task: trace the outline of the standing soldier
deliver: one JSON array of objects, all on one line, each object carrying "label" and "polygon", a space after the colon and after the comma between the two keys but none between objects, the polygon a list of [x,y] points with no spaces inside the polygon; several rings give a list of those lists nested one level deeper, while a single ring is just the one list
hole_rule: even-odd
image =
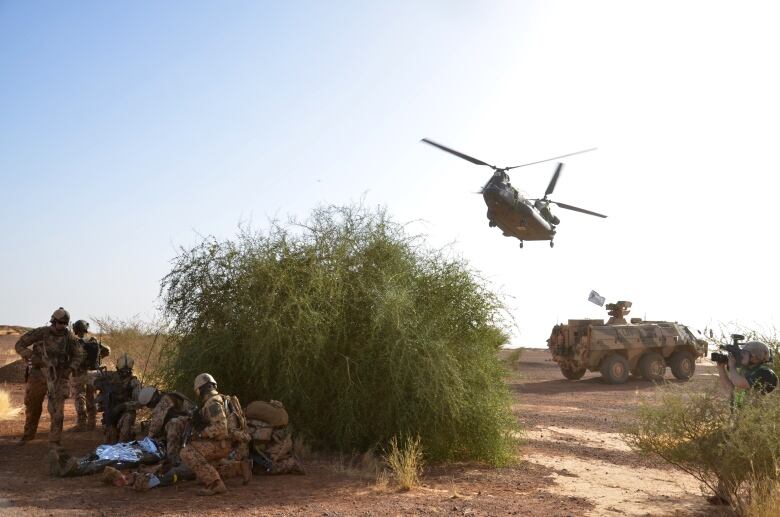
[{"label": "standing soldier", "polygon": [[227,490],[219,473],[210,462],[220,462],[222,470],[233,473],[237,470],[229,467],[237,466],[246,485],[251,478],[251,461],[228,460],[233,444],[228,425],[227,404],[224,396],[218,393],[216,381],[209,373],[202,373],[195,378],[194,389],[203,404],[202,409],[194,415],[194,419],[198,424],[189,441],[185,443],[180,453],[182,461],[194,472],[198,480],[206,486],[199,490],[198,495],[213,495],[225,493]]},{"label": "standing soldier", "polygon": [[180,453],[184,431],[190,420],[190,416],[197,408],[195,404],[179,392],[161,392],[151,385],[141,389],[138,398],[138,404],[153,409],[147,435],[153,438],[164,439],[166,448],[166,455],[173,465],[180,463]]},{"label": "standing soldier", "polygon": [[108,356],[110,352],[110,348],[100,342],[93,336],[85,338],[90,324],[84,320],[77,320],[73,325],[73,331],[78,337],[84,352],[84,359],[76,375],[71,378],[71,391],[77,416],[77,423],[73,430],[78,432],[95,429],[96,417],[95,387],[89,381],[87,372],[100,369],[101,359]]},{"label": "standing soldier", "polygon": [[43,398],[48,395],[48,409],[51,419],[49,442],[56,445],[60,444],[64,415],[64,402],[68,392],[68,377],[79,368],[84,353],[76,336],[68,330],[69,313],[61,307],[52,314],[49,326],[41,327],[28,331],[16,343],[15,350],[27,363],[25,399],[25,420],[24,433],[17,444],[22,445],[35,437],[42,408]]}]

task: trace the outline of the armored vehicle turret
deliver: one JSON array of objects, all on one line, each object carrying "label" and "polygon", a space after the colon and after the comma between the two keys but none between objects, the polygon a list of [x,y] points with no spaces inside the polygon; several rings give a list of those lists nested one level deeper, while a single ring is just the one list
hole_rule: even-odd
[{"label": "armored vehicle turret", "polygon": [[566,379],[578,380],[588,371],[599,371],[607,383],[618,384],[625,382],[630,374],[657,382],[662,380],[668,366],[676,379],[687,380],[694,374],[696,358],[707,355],[707,341],[694,335],[688,327],[677,322],[661,321],[645,321],[636,317],[627,322],[625,318],[633,303],[626,301],[607,304],[609,320],[586,319],[568,320],[567,324],[554,325],[547,345]]}]

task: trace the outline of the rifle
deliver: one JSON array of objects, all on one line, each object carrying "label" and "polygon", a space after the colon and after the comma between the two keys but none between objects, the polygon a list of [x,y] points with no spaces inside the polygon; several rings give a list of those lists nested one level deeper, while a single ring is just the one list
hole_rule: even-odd
[{"label": "rifle", "polygon": [[182,439],[182,447],[185,447],[192,435],[193,431],[200,431],[205,428],[206,424],[201,415],[199,407],[196,407],[188,413],[188,422],[185,428]]},{"label": "rifle", "polygon": [[105,427],[110,427],[114,426],[118,415],[113,410],[113,403],[117,389],[117,385],[114,381],[112,373],[106,371],[105,367],[101,367],[98,371],[98,376],[94,379],[93,384],[99,392],[99,397],[98,401],[100,406],[100,410],[103,412],[102,423]]}]

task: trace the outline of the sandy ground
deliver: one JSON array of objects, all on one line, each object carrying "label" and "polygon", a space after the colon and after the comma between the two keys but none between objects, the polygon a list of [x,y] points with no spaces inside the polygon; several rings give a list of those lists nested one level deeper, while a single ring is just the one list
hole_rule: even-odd
[{"label": "sandy ground", "polygon": [[[452,465],[427,468],[423,486],[403,494],[376,482],[375,476],[357,462],[346,458],[313,456],[306,459],[307,476],[256,477],[247,487],[230,480],[228,495],[208,498],[195,497],[196,483],[189,482],[144,493],[102,485],[96,477],[60,479],[49,477],[46,464],[48,416],[42,417],[38,439],[21,448],[12,443],[22,430],[23,415],[0,424],[0,515],[175,515],[192,514],[364,516],[395,515],[542,515],[546,516],[685,515],[730,515],[707,504],[694,479],[673,470],[658,460],[642,457],[631,451],[620,438],[619,421],[629,409],[656,389],[652,383],[632,379],[619,387],[603,384],[597,374],[587,374],[581,381],[565,381],[545,350],[526,350],[509,382],[516,399],[513,409],[526,432],[525,444],[519,449],[519,464],[509,468],[493,469],[477,465]],[[100,441],[100,432],[65,434],[65,446],[75,454],[85,453]],[[693,383],[711,382],[713,367],[698,364]],[[15,404],[22,404],[23,384],[7,384]],[[74,424],[73,406],[68,400],[66,428]]]}]

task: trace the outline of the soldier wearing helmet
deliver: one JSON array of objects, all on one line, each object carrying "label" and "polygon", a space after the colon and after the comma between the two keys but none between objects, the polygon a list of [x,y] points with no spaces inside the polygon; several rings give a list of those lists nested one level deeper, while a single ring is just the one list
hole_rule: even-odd
[{"label": "soldier wearing helmet", "polygon": [[95,382],[100,392],[99,400],[103,414],[103,422],[105,429],[105,441],[110,444],[134,440],[133,426],[136,416],[136,406],[141,387],[141,383],[133,374],[134,359],[124,352],[116,361],[116,371],[106,373]]},{"label": "soldier wearing helmet", "polygon": [[27,332],[15,343],[15,351],[27,362],[25,397],[25,421],[24,432],[18,444],[23,445],[35,437],[42,408],[43,399],[48,396],[48,409],[51,419],[49,441],[53,444],[60,444],[64,415],[64,401],[68,394],[68,379],[78,368],[82,361],[83,351],[78,339],[68,328],[70,317],[68,311],[61,307],[51,315],[49,326],[40,327]]},{"label": "soldier wearing helmet", "polygon": [[151,385],[141,389],[138,398],[138,404],[152,409],[152,414],[147,434],[150,437],[165,440],[167,457],[174,464],[178,464],[180,460],[179,455],[181,449],[183,435],[186,427],[190,420],[190,415],[198,408],[195,404],[182,394],[178,392],[161,392]]},{"label": "soldier wearing helmet", "polygon": [[232,441],[229,430],[226,398],[218,393],[216,380],[209,373],[202,373],[195,378],[194,389],[203,404],[201,409],[193,417],[200,424],[194,427],[190,440],[185,443],[180,453],[182,461],[195,473],[197,479],[206,486],[198,491],[198,495],[216,495],[227,491],[220,474],[210,463],[222,460],[221,471],[224,475],[241,474],[245,484],[251,479],[251,460],[226,461],[232,450]]},{"label": "soldier wearing helmet", "polygon": [[728,355],[728,368],[726,364],[718,363],[719,380],[723,391],[732,396],[737,404],[744,398],[744,391],[749,389],[761,393],[769,393],[777,387],[778,381],[777,375],[767,363],[771,361],[771,355],[769,347],[761,341],[750,341],[742,345],[738,363],[737,357],[733,354]]},{"label": "soldier wearing helmet", "polygon": [[75,375],[71,377],[71,395],[73,399],[77,417],[77,424],[72,430],[77,432],[94,429],[96,422],[96,410],[95,387],[89,381],[88,371],[99,370],[101,359],[110,355],[110,348],[97,340],[94,336],[86,337],[90,324],[84,320],[77,320],[72,326],[74,332],[78,338],[84,352],[84,359]]}]

